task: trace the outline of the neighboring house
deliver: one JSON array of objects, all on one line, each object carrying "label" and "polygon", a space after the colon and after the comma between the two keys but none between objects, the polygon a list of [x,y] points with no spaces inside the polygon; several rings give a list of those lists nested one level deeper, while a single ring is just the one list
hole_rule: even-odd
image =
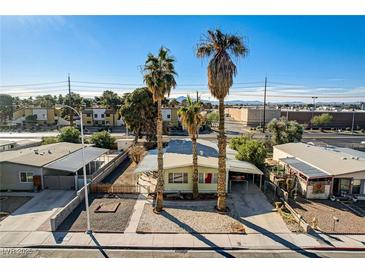
[{"label": "neighboring house", "polygon": [[27,121],[27,117],[32,117],[33,120],[35,124],[42,125],[57,125],[58,123],[59,118],[60,114],[60,111],[54,108],[28,107],[30,108],[23,108],[15,111],[13,114],[12,124],[20,125],[24,125]]},{"label": "neighboring house", "polygon": [[88,127],[93,126],[99,127],[104,126],[111,126],[109,127],[121,126],[123,123],[120,117],[120,116],[115,110],[106,108],[87,108],[82,111],[83,115],[83,122],[84,126]]},{"label": "neighboring house", "polygon": [[41,144],[41,140],[25,139],[23,140],[15,140],[17,141],[9,140],[0,140],[0,152],[4,151],[15,150],[16,150],[29,147],[36,146]]},{"label": "neighboring house", "polygon": [[[183,192],[187,193],[192,192],[192,178],[193,174],[192,153],[192,143],[190,139],[182,140],[171,140],[164,149],[164,171],[165,193],[172,193]],[[198,153],[199,193],[215,193],[217,189],[218,169],[218,150],[217,145],[211,142],[203,140],[198,140],[197,149]],[[257,174],[260,178],[260,184],[263,175],[262,171],[252,164],[244,161],[235,160],[236,151],[227,148],[227,163],[226,167],[227,191],[230,191],[232,182],[239,178],[246,178],[243,180],[254,178]],[[147,174],[151,172],[157,171],[157,150],[151,150],[139,164],[135,171],[135,175]]]},{"label": "neighboring house", "polygon": [[164,126],[169,127],[177,127],[179,124],[178,112],[178,108],[174,107],[163,107],[161,111],[162,114],[162,118]]},{"label": "neighboring house", "polygon": [[295,174],[299,182],[299,189],[306,198],[313,199],[327,199],[330,195],[341,196],[345,194],[350,194],[357,195],[360,199],[365,197],[365,153],[363,152],[350,149],[334,147],[321,147],[303,143],[288,143],[274,146],[273,151],[273,159],[277,161],[286,168],[286,172]]},{"label": "neighboring house", "polygon": [[11,150],[16,147],[16,143],[15,141],[5,140],[0,140],[0,152],[5,151]]},{"label": "neighboring house", "polygon": [[[82,148],[81,144],[65,143],[57,143],[10,151],[0,152],[0,191],[31,191],[35,189],[37,185],[42,189],[79,189],[79,179],[82,179]],[[88,177],[93,176],[106,162],[104,155],[109,151],[107,150],[89,146],[85,148],[85,159],[86,169]]]},{"label": "neighboring house", "polygon": [[[264,111],[263,107],[230,107],[225,109],[225,113],[229,115],[233,120],[241,122],[245,126],[250,126],[254,127],[258,126],[262,126],[264,117]],[[281,114],[280,110],[274,109],[266,108],[265,113],[265,119],[266,123],[269,123],[273,118],[279,119]]]}]

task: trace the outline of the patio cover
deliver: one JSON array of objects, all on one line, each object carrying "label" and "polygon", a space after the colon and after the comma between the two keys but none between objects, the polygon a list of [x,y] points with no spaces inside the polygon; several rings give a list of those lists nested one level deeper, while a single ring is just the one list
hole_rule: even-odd
[{"label": "patio cover", "polygon": [[[82,149],[81,149],[49,164],[45,166],[45,168],[65,171],[74,173],[83,167],[82,154]],[[91,162],[107,152],[108,152],[108,149],[105,149],[93,147],[85,147],[85,164],[87,164]]]},{"label": "patio cover", "polygon": [[308,179],[315,178],[329,177],[330,175],[310,165],[295,158],[281,158],[280,161],[285,163],[289,165],[292,168],[298,171],[308,177]]}]

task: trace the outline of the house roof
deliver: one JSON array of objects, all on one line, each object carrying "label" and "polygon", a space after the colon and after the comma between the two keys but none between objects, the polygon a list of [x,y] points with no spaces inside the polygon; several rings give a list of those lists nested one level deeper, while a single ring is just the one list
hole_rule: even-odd
[{"label": "house roof", "polygon": [[82,144],[77,144],[61,142],[62,143],[58,143],[27,148],[11,151],[0,152],[0,162],[8,162],[18,164],[28,165],[32,166],[41,167],[46,165],[52,162],[68,155],[82,148]]},{"label": "house roof", "polygon": [[[168,144],[168,146],[164,148],[164,169],[169,169],[190,166],[192,166],[192,143],[190,139],[184,139],[182,140],[171,140]],[[198,140],[197,143],[198,161],[198,165],[201,166],[214,168],[218,168],[218,148],[215,143],[204,140]],[[235,160],[235,154],[236,152],[231,149],[227,148],[227,169],[232,171],[256,174],[263,174],[262,171],[252,164],[244,161]],[[150,151],[139,164],[134,173],[148,172],[146,171],[157,171],[157,149],[150,150]]]},{"label": "house roof", "polygon": [[0,146],[11,145],[17,143],[15,141],[5,140],[1,140],[0,138]]},{"label": "house roof", "polygon": [[347,154],[336,147],[322,147],[301,143],[286,143],[288,144],[276,145],[274,148],[282,151],[290,155],[290,157],[294,157],[301,161],[326,173],[334,176],[344,174],[365,171],[365,161],[359,158],[358,160],[347,152]]},{"label": "house roof", "polygon": [[[74,152],[49,164],[46,165],[45,168],[66,171],[71,172],[75,172],[82,168],[83,167],[82,156],[82,151],[81,149],[79,150]],[[84,154],[85,164],[87,164],[92,161],[96,159],[107,152],[109,150],[93,147],[85,147]]]}]

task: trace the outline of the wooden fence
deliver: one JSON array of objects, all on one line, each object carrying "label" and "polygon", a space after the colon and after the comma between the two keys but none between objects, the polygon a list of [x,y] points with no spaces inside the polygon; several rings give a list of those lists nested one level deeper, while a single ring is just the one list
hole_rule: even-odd
[{"label": "wooden fence", "polygon": [[105,193],[112,194],[131,193],[140,193],[140,186],[138,185],[120,185],[104,184],[92,183],[91,186],[91,192],[94,193]]}]

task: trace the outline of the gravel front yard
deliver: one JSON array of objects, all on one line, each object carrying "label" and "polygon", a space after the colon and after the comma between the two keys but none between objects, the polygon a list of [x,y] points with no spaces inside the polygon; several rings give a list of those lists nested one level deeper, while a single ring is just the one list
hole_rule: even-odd
[{"label": "gravel front yard", "polygon": [[[117,196],[120,198],[110,198],[99,196],[90,196],[90,215],[91,229],[96,232],[123,232],[127,226],[131,215],[132,215],[135,203],[137,199],[137,195],[127,194],[122,194]],[[74,232],[86,230],[86,216],[85,205],[83,201],[64,222],[60,226],[58,229],[60,231],[74,231]],[[120,203],[119,207],[115,213],[94,213],[95,210],[102,202],[104,205],[116,203]]]},{"label": "gravel front yard", "polygon": [[142,233],[244,233],[244,227],[240,222],[228,215],[220,214],[215,211],[213,206],[208,203],[202,202],[199,204],[196,203],[192,205],[180,206],[171,206],[165,205],[164,210],[161,214],[155,214],[151,205],[147,204],[145,206],[137,228],[137,232]]},{"label": "gravel front yard", "polygon": [[[365,233],[365,218],[359,216],[355,214],[351,211],[345,206],[337,202],[333,202],[329,200],[307,200],[299,198],[297,202],[290,201],[290,205],[294,208],[297,213],[303,216],[304,220],[311,225],[314,217],[318,218],[318,226],[323,232],[330,233]],[[333,230],[333,224],[334,222],[333,217],[337,217],[340,221],[335,224],[335,230]]]},{"label": "gravel front yard", "polygon": [[12,196],[0,195],[0,221],[4,219],[9,214],[10,214],[19,208],[31,199],[33,198],[29,196]]}]

